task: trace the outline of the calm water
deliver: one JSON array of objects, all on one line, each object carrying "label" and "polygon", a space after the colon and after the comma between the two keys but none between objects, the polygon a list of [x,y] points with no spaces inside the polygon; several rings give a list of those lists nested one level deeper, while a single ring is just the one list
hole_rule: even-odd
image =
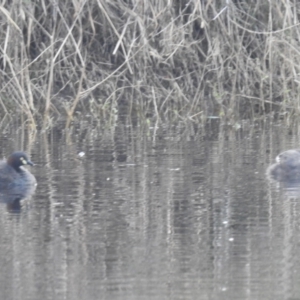
[{"label": "calm water", "polygon": [[300,299],[300,188],[289,189],[266,179],[265,170],[277,153],[288,148],[299,147],[299,126],[287,127],[282,124],[242,124],[239,130],[213,124],[202,127],[192,125],[173,126],[161,125],[157,127],[141,126],[124,121],[109,129],[102,128],[94,121],[84,121],[66,132],[63,126],[58,126],[43,132],[32,133],[16,124],[7,125],[0,130],[1,145],[0,156],[5,156],[15,149],[25,149],[36,164],[32,170],[38,181],[36,193],[28,199],[23,201],[21,213],[11,213],[3,203],[0,207],[0,269],[0,299],[73,299],[110,299],[294,299]]}]

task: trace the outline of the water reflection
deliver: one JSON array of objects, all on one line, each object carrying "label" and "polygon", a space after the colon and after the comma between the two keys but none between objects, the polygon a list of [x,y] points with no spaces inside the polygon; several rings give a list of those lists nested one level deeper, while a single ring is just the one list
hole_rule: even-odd
[{"label": "water reflection", "polygon": [[35,194],[29,198],[30,208],[23,211],[17,219],[2,210],[0,245],[1,258],[0,299],[52,299],[54,293],[57,299],[269,299],[285,299],[297,297],[300,270],[298,245],[300,241],[300,212],[299,197],[290,198],[265,177],[265,171],[271,160],[282,149],[292,148],[298,141],[297,129],[293,135],[283,126],[245,123],[239,130],[210,123],[204,127],[193,124],[162,125],[150,127],[137,123],[133,126],[129,120],[120,119],[118,123],[106,129],[94,120],[86,120],[66,132],[63,125],[36,134],[34,139],[27,138],[28,132],[11,127],[7,129],[6,136],[10,137],[1,151],[9,152],[13,149],[31,149],[31,156],[36,165],[33,171],[39,184]]}]

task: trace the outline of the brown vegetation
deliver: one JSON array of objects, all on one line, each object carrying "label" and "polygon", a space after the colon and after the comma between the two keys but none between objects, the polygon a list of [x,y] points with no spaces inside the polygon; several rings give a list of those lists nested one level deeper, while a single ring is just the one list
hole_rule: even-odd
[{"label": "brown vegetation", "polygon": [[299,109],[300,28],[299,23],[300,1],[270,1],[146,0],[139,1],[129,0],[106,1],[100,0],[66,1],[42,1],[10,1],[0,7],[1,86],[0,105],[6,114],[22,109],[33,121],[36,115],[53,113],[67,115],[71,118],[75,113],[92,113],[98,116],[118,110],[125,103],[127,113],[136,112],[146,116],[155,116],[163,118],[171,114],[181,118],[196,120],[214,117],[243,117],[275,110],[281,112],[292,111],[297,113]]}]

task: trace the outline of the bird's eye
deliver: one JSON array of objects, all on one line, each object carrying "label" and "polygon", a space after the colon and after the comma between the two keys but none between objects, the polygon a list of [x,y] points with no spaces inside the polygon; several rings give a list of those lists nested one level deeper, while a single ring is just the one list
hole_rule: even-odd
[{"label": "bird's eye", "polygon": [[20,160],[22,163],[23,164],[27,164],[27,161],[23,158],[25,157],[21,157]]}]

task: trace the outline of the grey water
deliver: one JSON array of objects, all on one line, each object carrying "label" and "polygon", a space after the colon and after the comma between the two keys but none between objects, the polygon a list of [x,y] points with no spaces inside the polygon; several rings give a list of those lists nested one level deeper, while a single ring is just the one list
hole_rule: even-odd
[{"label": "grey water", "polygon": [[0,158],[15,150],[26,150],[36,166],[30,170],[36,177],[38,184],[35,194],[22,202],[21,209],[18,213],[10,211],[4,204],[0,204],[0,299],[88,299],[271,299],[300,299],[300,194],[296,186],[287,187],[266,177],[265,171],[280,151],[299,147],[299,125],[267,122],[244,122],[236,126],[226,126],[214,121],[203,126],[192,124],[141,124],[123,119],[106,128],[94,120],[84,120],[67,130],[59,123],[51,128],[35,132],[19,124],[9,124],[0,130]]}]

